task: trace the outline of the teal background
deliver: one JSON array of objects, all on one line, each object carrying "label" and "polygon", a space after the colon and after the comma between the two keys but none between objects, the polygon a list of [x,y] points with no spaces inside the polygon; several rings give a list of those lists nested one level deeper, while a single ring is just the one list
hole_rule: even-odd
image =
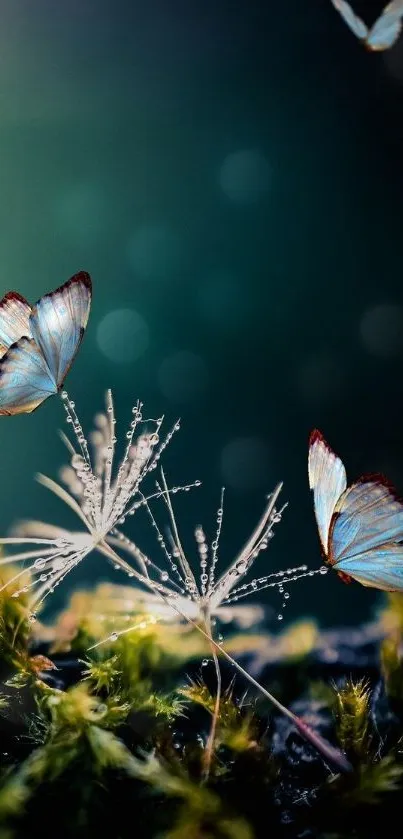
[{"label": "teal background", "polygon": [[[223,564],[244,540],[260,514],[265,494],[282,478],[289,507],[268,552],[260,559],[261,572],[303,562],[314,568],[321,562],[306,474],[307,440],[312,427],[318,426],[344,460],[349,476],[381,469],[403,493],[402,357],[403,301],[401,264],[403,169],[403,41],[387,54],[369,55],[347,29],[328,0],[245,2],[184,0],[106,1],[0,0],[0,238],[1,292],[15,289],[33,301],[81,269],[91,272],[94,286],[93,308],[84,342],[66,384],[86,429],[101,406],[105,388],[113,387],[122,435],[135,399],[142,398],[151,417],[165,412],[169,423],[182,416],[182,429],[166,452],[165,465],[171,484],[201,479],[204,486],[178,500],[178,518],[192,556],[192,526],[202,522],[211,535],[223,477],[222,451],[234,438],[259,438],[252,460],[231,465],[233,486],[228,487],[221,554]],[[32,480],[38,470],[55,477],[66,457],[56,429],[64,424],[61,402],[55,397],[30,416],[0,419],[1,478],[0,529],[4,535],[15,519],[30,517],[75,527],[73,514]],[[314,614],[324,623],[349,622],[370,615],[378,596],[355,585],[346,588],[331,574],[295,585],[284,623],[301,614]],[[136,360],[112,361],[101,352],[97,338],[101,319],[115,309],[134,309],[148,325],[148,347]],[[227,156],[242,150],[257,151],[267,162],[250,201],[233,201],[220,187],[220,171]],[[168,397],[161,389],[161,364],[176,351],[190,352],[200,358],[194,376],[191,371],[182,401],[171,397],[181,373],[171,375]],[[110,574],[102,559],[92,558],[71,577],[65,589]],[[381,304],[393,305],[392,321],[369,323],[364,343],[359,327],[366,312]],[[137,517],[129,525],[132,538],[157,555],[145,518]],[[144,226],[165,231],[155,244],[144,244],[133,265],[133,239]],[[381,11],[381,3],[356,3],[369,22]]]}]

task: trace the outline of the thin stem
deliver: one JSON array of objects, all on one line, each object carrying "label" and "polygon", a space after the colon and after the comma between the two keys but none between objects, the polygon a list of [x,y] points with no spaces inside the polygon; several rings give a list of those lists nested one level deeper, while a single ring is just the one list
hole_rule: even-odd
[{"label": "thin stem", "polygon": [[[216,730],[219,714],[221,695],[222,683],[220,666],[215,646],[210,640],[210,646],[215,667],[217,683],[217,689],[214,708],[210,730],[204,754],[203,765],[203,778],[204,782],[208,781],[214,749],[214,745]],[[206,633],[212,636],[212,628],[210,615],[206,616],[205,625]]]},{"label": "thin stem", "polygon": [[136,572],[115,553],[112,548],[105,543],[97,545],[98,550],[118,562],[125,570],[130,572],[149,588],[158,593],[162,600],[209,641],[210,645],[223,656],[260,692],[285,716],[293,723],[303,738],[310,742],[326,761],[338,770],[346,773],[352,771],[352,767],[343,753],[314,731],[297,716],[281,703],[258,682],[212,638],[212,636],[195,621],[188,616],[171,600],[163,593],[161,585],[153,583],[138,572]]},{"label": "thin stem", "polygon": [[[214,641],[212,637],[195,622],[187,618],[210,643],[217,650],[260,692],[285,716],[290,719],[304,739],[311,743],[314,747],[323,757],[329,763],[340,771],[347,772],[352,772],[351,764],[340,750],[334,747],[323,738],[315,732],[301,719],[280,702],[256,680],[233,658],[220,646]],[[176,606],[172,605],[172,607],[179,612]]]}]

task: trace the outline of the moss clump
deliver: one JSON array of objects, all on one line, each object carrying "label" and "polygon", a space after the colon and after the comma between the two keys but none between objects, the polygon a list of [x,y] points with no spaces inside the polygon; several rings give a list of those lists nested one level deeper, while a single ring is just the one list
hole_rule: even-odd
[{"label": "moss clump", "polygon": [[[223,662],[223,687],[209,780],[203,776],[203,756],[215,703],[214,667],[200,668],[200,658],[208,654],[203,637],[186,627],[148,622],[143,604],[132,605],[127,615],[127,588],[105,587],[74,596],[70,606],[52,627],[31,621],[24,592],[16,599],[11,588],[0,593],[0,664],[3,672],[0,688],[0,839],[25,839],[29,836],[94,837],[102,835],[125,839],[135,834],[140,839],[264,839],[268,836],[340,839],[349,836],[365,839],[378,837],[387,818],[399,818],[403,782],[403,673],[401,657],[403,626],[395,617],[401,606],[394,597],[380,621],[380,642],[372,647],[380,666],[351,676],[351,660],[343,675],[340,660],[332,672],[321,663],[318,626],[299,624],[276,637],[262,635],[254,646],[252,635],[237,633],[224,644],[249,658],[253,650],[271,660],[261,676],[269,689],[274,687],[308,723],[345,751],[354,768],[348,776],[335,775],[287,721],[267,712]],[[140,627],[91,650],[104,636],[128,626],[129,621]],[[305,626],[302,640],[297,634]]]}]

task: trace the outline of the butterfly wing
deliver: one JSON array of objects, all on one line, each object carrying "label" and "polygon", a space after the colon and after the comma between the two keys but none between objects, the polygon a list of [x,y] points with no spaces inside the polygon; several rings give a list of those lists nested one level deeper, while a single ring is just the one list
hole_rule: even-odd
[{"label": "butterfly wing", "polygon": [[393,489],[382,476],[369,476],[361,479],[346,490],[337,502],[330,528],[329,543],[329,554],[334,568],[366,585],[386,590],[395,590],[403,587],[403,544],[397,544],[403,541],[403,505],[397,498]]},{"label": "butterfly wing", "polygon": [[364,22],[356,15],[349,4],[343,0],[331,0],[332,4],[340,14],[347,25],[356,37],[361,40],[366,40],[369,34],[368,29]]},{"label": "butterfly wing", "polygon": [[403,591],[403,545],[390,543],[382,545],[368,553],[358,554],[351,558],[339,561],[334,567],[365,586],[376,588],[383,591]]},{"label": "butterfly wing", "polygon": [[85,272],[80,272],[59,288],[43,297],[33,306],[30,321],[32,336],[41,350],[57,389],[60,390],[79,348],[88,320],[92,294],[92,286],[90,276]]},{"label": "butterfly wing", "polygon": [[387,481],[380,475],[375,475],[362,478],[346,490],[337,502],[330,528],[329,545],[331,559],[335,563],[372,550],[386,543],[403,541],[403,503],[397,499],[395,491]]},{"label": "butterfly wing", "polygon": [[28,302],[20,295],[16,292],[8,292],[0,302],[0,358],[6,353],[10,346],[19,340],[22,336],[31,337],[29,322],[31,312],[31,308]]},{"label": "butterfly wing", "polygon": [[403,4],[402,0],[393,0],[393,2],[389,3],[370,31],[367,41],[368,47],[373,51],[382,51],[391,47],[395,43],[399,36],[402,28],[403,8]]},{"label": "butterfly wing", "polygon": [[45,360],[39,348],[32,339],[24,337],[11,346],[0,361],[0,415],[12,415],[31,412],[42,402],[52,394],[57,392],[57,388],[51,376]]},{"label": "butterfly wing", "polygon": [[343,463],[332,450],[318,430],[314,430],[310,437],[308,463],[309,484],[314,494],[314,509],[323,553],[328,556],[328,538],[331,520],[338,500],[346,488],[347,483],[345,469]]}]

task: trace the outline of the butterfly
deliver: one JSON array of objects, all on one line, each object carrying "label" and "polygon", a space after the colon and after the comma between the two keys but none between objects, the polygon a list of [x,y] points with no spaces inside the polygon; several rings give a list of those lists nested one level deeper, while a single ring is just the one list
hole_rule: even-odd
[{"label": "butterfly", "polygon": [[364,476],[348,487],[345,469],[341,460],[331,449],[319,431],[314,430],[310,437],[308,465],[309,483],[314,495],[314,508],[324,560],[334,568],[346,583],[353,579],[364,585],[387,591],[403,591],[403,509],[403,504],[397,498],[394,490],[384,477],[376,474]]},{"label": "butterfly", "polygon": [[399,37],[402,28],[403,8],[403,0],[393,0],[387,5],[370,30],[366,25],[353,11],[350,5],[344,0],[330,0],[340,14],[345,22],[358,39],[362,41],[369,51],[383,51],[393,46]]},{"label": "butterfly", "polygon": [[12,415],[32,412],[49,396],[60,391],[81,343],[89,315],[92,295],[92,285],[90,277],[86,272],[79,272],[58,289],[45,295],[33,307],[17,292],[8,292],[0,302],[0,415]]}]

